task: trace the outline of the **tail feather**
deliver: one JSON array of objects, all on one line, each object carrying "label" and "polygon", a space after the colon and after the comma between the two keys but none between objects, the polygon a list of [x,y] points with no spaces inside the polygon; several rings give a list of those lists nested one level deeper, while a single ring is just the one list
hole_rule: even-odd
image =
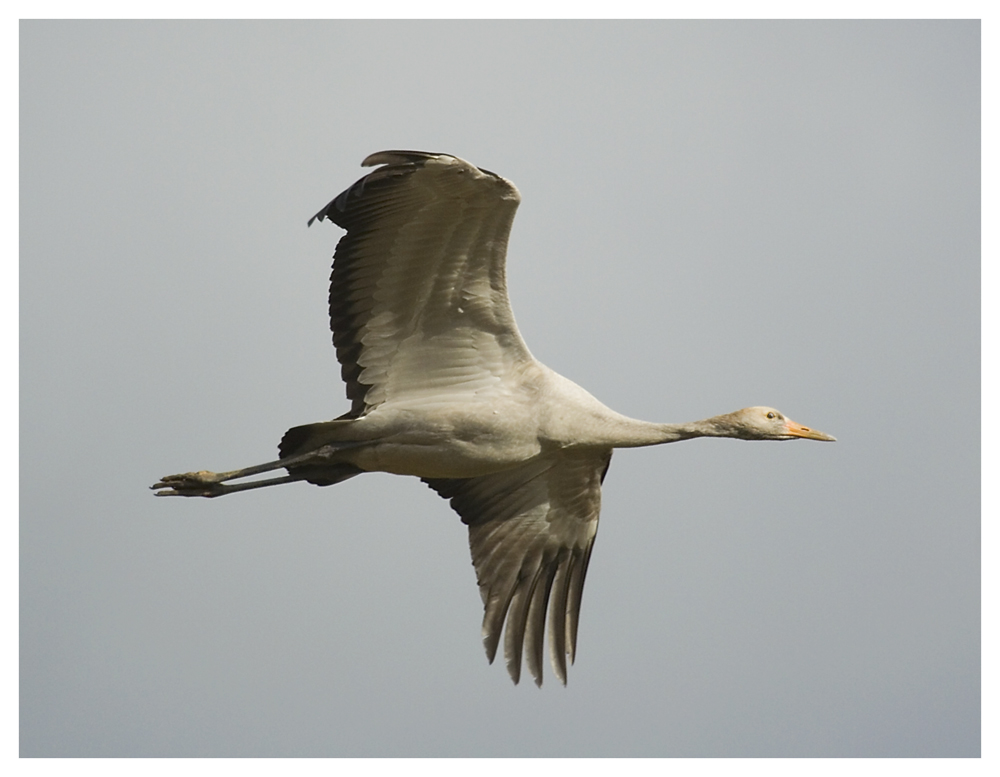
[{"label": "tail feather", "polygon": [[284,459],[304,451],[305,446],[312,434],[312,428],[316,424],[308,424],[290,428],[283,436],[278,446],[279,454],[279,458]]},{"label": "tail feather", "polygon": [[[279,460],[298,455],[331,443],[333,425],[340,425],[345,422],[337,420],[293,427],[286,432],[279,443]],[[320,464],[303,464],[287,467],[289,473],[302,476],[307,482],[322,486],[333,485],[365,471],[345,462],[331,462]]]}]

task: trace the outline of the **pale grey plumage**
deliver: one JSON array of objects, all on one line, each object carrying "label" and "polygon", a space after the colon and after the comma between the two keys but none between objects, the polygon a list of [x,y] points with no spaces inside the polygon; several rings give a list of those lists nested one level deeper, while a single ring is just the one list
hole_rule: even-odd
[{"label": "pale grey plumage", "polygon": [[[418,476],[449,501],[469,528],[470,547],[484,606],[483,641],[491,663],[503,632],[506,664],[515,683],[520,679],[522,653],[536,684],[541,684],[545,618],[548,611],[550,657],[557,677],[566,682],[566,657],[575,658],[582,591],[598,523],[601,489],[613,448],[652,445],[705,436],[751,439],[834,438],[790,421],[773,409],[756,407],[687,424],[656,424],[628,418],[609,409],[581,388],[534,360],[519,334],[507,297],[505,259],[508,236],[520,196],[511,182],[449,155],[389,150],[368,156],[363,165],[383,165],[335,198],[310,221],[328,219],[347,230],[336,249],[330,292],[331,329],[352,409],[339,419],[292,428],[282,438],[277,461],[225,473],[198,472],[165,477],[153,487],[159,494],[212,497],[300,479],[326,486],[370,470]],[[232,484],[228,481],[283,468],[287,476]]]}]

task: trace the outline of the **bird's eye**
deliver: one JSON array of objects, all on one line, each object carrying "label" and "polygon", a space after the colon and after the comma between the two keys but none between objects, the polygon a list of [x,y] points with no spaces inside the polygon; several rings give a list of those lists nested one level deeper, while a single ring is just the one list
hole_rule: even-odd
[{"label": "bird's eye", "polygon": [[767,414],[767,418],[770,419],[774,419],[776,416],[777,415],[773,412],[768,412]]}]

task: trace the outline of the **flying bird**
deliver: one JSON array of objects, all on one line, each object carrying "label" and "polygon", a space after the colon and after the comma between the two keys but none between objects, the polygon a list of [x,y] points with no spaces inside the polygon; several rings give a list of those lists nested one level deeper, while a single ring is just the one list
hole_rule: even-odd
[{"label": "flying bird", "polygon": [[[508,298],[504,257],[520,194],[512,182],[451,155],[410,151],[383,151],[369,156],[361,165],[378,167],[327,204],[308,223],[328,219],[346,231],[335,250],[329,297],[332,337],[351,409],[337,419],[289,428],[280,442],[278,460],[230,472],[199,471],[164,477],[152,487],[159,496],[212,497],[300,480],[325,487],[373,470],[418,477],[449,502],[468,527],[472,559],[484,605],[482,636],[488,659],[493,663],[503,630],[505,664],[515,684],[520,680],[522,655],[537,685],[541,685],[546,611],[550,659],[556,676],[565,685],[568,661],[575,659],[582,592],[598,524],[602,485],[614,449],[656,445],[701,437],[726,437],[750,440],[836,439],[792,421],[772,407],[752,407],[690,423],[655,423],[632,419],[611,410],[579,386],[535,360],[519,333]],[[283,468],[287,474],[254,480],[242,479]]]}]

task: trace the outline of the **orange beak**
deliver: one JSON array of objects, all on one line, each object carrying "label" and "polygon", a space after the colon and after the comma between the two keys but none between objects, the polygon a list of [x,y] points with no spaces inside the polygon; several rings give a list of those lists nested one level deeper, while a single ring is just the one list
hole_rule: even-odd
[{"label": "orange beak", "polygon": [[787,434],[794,437],[824,441],[836,441],[836,437],[809,428],[787,419],[786,426]]}]

